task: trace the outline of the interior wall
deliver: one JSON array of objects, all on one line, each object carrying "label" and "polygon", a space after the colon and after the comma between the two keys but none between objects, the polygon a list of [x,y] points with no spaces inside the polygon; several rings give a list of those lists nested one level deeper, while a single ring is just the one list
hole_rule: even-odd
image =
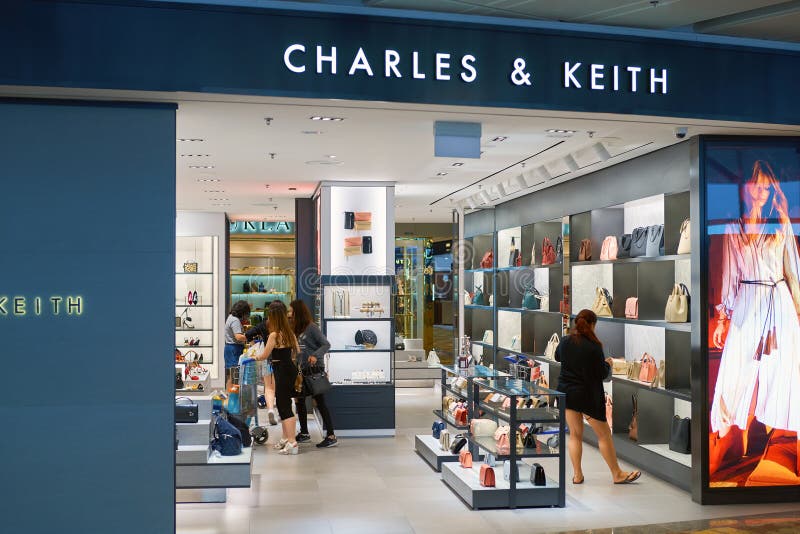
[{"label": "interior wall", "polygon": [[[169,350],[173,342],[175,234],[175,106],[60,102],[0,101],[0,150],[3,203],[0,213],[0,298],[22,299],[0,311],[0,355],[3,359],[4,401],[0,407],[4,430],[0,446],[2,480],[8,497],[0,500],[0,511],[5,532],[48,533],[56,531],[133,533],[174,531],[174,372]],[[56,313],[51,298],[65,299]],[[64,309],[68,298],[82,305]]]}]

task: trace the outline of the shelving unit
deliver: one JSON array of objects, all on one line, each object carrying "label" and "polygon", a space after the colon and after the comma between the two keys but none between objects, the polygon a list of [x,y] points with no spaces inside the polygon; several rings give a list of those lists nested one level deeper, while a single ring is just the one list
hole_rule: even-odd
[{"label": "shelving unit", "polygon": [[[180,325],[175,328],[175,348],[184,354],[191,350],[202,354],[201,365],[209,369],[216,364],[217,333],[216,328],[218,315],[216,294],[217,278],[216,269],[218,253],[218,242],[216,236],[204,236],[190,237],[178,236],[176,240],[176,258],[175,317],[180,319]],[[196,291],[199,304],[189,304],[189,293],[193,295]],[[199,339],[199,345],[186,345],[184,339]],[[196,266],[196,272],[192,271]]]},{"label": "shelving unit", "polygon": [[[477,378],[471,383],[474,408],[484,412],[483,417],[493,418],[500,424],[506,424],[510,427],[508,452],[499,452],[493,436],[467,436],[473,447],[473,468],[465,469],[457,462],[446,462],[442,464],[442,479],[453,491],[473,509],[556,506],[565,507],[565,451],[560,445],[564,443],[565,421],[563,410],[556,407],[563,405],[563,394],[553,390],[536,387],[530,383],[507,377]],[[494,467],[496,487],[482,487],[479,480],[480,462],[474,449],[481,450],[493,455],[498,462],[507,461],[518,466],[519,478],[511,477],[505,481],[502,466]],[[519,449],[514,445],[520,424],[532,425],[543,423],[550,432],[537,435],[537,448]],[[531,481],[531,466],[523,459],[534,459],[545,464],[546,485],[536,487]],[[516,408],[518,399],[535,397],[546,398],[547,408]],[[501,403],[488,403],[484,399],[487,393],[501,395],[510,399],[510,409],[501,409]],[[549,447],[544,441],[553,434],[559,435],[559,447]],[[553,470],[558,472],[557,478],[552,477]]]}]

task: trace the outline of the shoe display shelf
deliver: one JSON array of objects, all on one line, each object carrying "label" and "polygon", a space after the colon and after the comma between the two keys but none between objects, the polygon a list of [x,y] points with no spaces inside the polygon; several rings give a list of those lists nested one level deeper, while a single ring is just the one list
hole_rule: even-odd
[{"label": "shoe display shelf", "polygon": [[[520,423],[530,426],[541,425],[545,430],[537,439],[537,447],[529,449],[512,446],[506,451],[499,451],[493,436],[474,436],[467,434],[468,441],[477,449],[495,457],[495,487],[485,487],[480,484],[481,459],[473,454],[473,468],[463,468],[458,461],[442,463],[442,480],[472,509],[565,506],[565,454],[563,446],[549,447],[545,442],[547,438],[555,434],[559,436],[559,444],[564,444],[565,422],[563,410],[558,407],[563,405],[564,393],[538,387],[528,382],[509,377],[477,378],[471,383],[474,408],[481,417],[495,419],[499,425],[510,426],[509,443],[515,444]],[[542,486],[535,486],[531,481],[532,464],[524,460],[533,460],[546,464],[545,471],[546,483]],[[517,408],[518,399],[539,397],[547,404],[545,408]],[[519,478],[504,479],[502,463],[507,461],[518,466]],[[504,395],[510,399],[510,407],[505,409],[500,405],[485,400],[486,395]],[[557,476],[553,477],[553,471],[557,471]]]}]

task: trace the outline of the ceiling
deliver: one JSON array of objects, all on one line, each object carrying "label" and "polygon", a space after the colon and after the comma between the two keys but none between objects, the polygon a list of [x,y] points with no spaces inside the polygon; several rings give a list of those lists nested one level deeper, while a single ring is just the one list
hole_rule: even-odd
[{"label": "ceiling", "polygon": [[[246,97],[244,101],[209,101],[206,96],[186,96],[180,101],[177,118],[177,149],[178,209],[228,212],[232,218],[250,219],[293,220],[295,197],[310,197],[320,181],[383,181],[396,183],[396,218],[398,222],[450,222],[452,210],[460,204],[484,207],[550,186],[678,142],[675,127],[688,127],[688,136],[704,133],[752,135],[797,135],[797,128],[763,125],[682,121],[660,118],[437,106],[427,106],[349,101],[282,99]],[[480,159],[439,158],[433,155],[435,120],[478,122],[482,124]],[[312,120],[314,116],[335,117],[342,121]],[[554,133],[547,130],[569,130],[575,133]]]},{"label": "ceiling", "polygon": [[361,5],[372,7],[408,9],[503,17],[668,30],[673,30],[771,40],[800,42],[800,1],[762,0],[643,0],[636,1],[614,0],[425,0],[364,0],[357,2],[350,0],[326,0],[320,3],[334,4]]}]

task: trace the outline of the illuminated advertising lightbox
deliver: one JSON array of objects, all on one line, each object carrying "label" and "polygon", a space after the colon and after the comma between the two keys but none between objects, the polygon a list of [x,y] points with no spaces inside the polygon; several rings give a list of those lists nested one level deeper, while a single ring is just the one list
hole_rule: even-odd
[{"label": "illuminated advertising lightbox", "polygon": [[768,142],[750,141],[708,141],[705,146],[703,165],[707,190],[708,326],[709,430],[709,484],[710,488],[799,485],[800,467],[798,432],[800,428],[800,256],[797,243],[800,232],[800,141]]}]

